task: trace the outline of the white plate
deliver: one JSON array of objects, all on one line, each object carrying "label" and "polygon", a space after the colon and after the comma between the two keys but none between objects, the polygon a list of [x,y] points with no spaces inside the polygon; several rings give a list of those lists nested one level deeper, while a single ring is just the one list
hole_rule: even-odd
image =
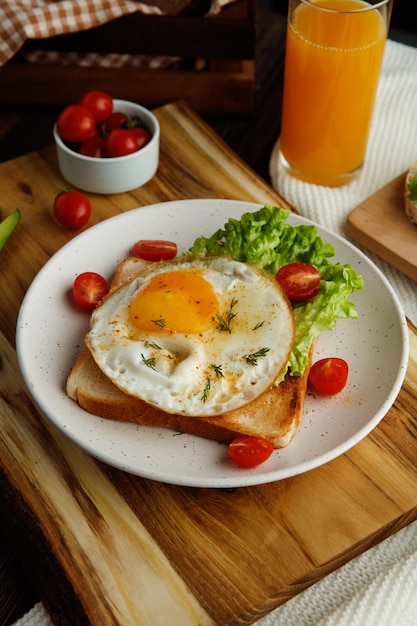
[{"label": "white plate", "polygon": [[[364,278],[366,288],[352,296],[359,314],[358,320],[338,320],[335,330],[323,334],[318,341],[315,356],[340,356],[348,361],[350,368],[348,384],[340,394],[329,399],[306,397],[303,422],[292,443],[285,449],[275,451],[268,461],[257,468],[249,470],[237,468],[228,458],[226,445],[164,429],[110,421],[87,413],[65,395],[66,378],[83,345],[89,317],[75,309],[69,297],[74,277],[84,271],[97,271],[110,279],[118,262],[128,255],[134,241],[143,238],[175,239],[181,252],[189,248],[199,235],[210,235],[231,217],[239,218],[244,212],[257,210],[261,205],[236,201],[206,199],[168,202],[129,211],[102,222],[79,235],[58,251],[38,273],[26,294],[19,313],[17,329],[17,355],[26,384],[35,401],[48,418],[72,440],[98,459],[130,473],[164,482],[188,486],[226,488],[260,484],[279,480],[305,472],[337,457],[360,441],[379,423],[393,403],[402,385],[408,361],[408,332],[405,318],[397,298],[384,276],[364,255],[348,242],[317,226],[318,234],[336,247],[337,253],[333,260],[351,264]],[[291,215],[288,220],[293,225],[311,223],[299,216]]]}]

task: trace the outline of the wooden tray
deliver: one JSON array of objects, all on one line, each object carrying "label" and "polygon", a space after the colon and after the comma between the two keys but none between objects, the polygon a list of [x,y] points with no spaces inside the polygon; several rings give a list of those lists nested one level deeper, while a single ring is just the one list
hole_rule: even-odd
[{"label": "wooden tray", "polygon": [[345,228],[347,234],[355,240],[373,252],[412,279],[417,281],[417,226],[411,223],[405,213],[404,204],[405,172],[379,190],[363,202],[349,214]]},{"label": "wooden tray", "polygon": [[[54,147],[0,165],[2,185],[1,208],[6,214],[19,205],[23,220],[1,254],[0,275],[2,293],[0,347],[0,524],[20,555],[55,623],[70,626],[228,625],[250,624],[328,573],[417,518],[417,447],[415,442],[417,389],[417,331],[410,326],[411,356],[405,383],[392,409],[373,432],[349,452],[322,467],[293,478],[261,486],[228,490],[177,487],[132,476],[93,459],[50,424],[35,406],[22,381],[14,349],[15,327],[20,304],[29,283],[48,258],[74,235],[59,227],[51,217],[51,204],[57,190],[65,186],[57,168]],[[161,159],[158,173],[147,185],[130,193],[106,197],[92,196],[94,222],[141,205],[183,198],[226,198],[288,205],[235,155],[185,104],[172,104],[156,110],[161,127]]]}]

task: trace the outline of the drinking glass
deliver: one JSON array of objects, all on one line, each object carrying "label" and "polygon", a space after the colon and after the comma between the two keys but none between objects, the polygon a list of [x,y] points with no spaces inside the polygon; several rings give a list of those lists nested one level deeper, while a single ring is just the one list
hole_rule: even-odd
[{"label": "drinking glass", "polygon": [[281,133],[279,145],[280,161],[286,171],[295,177],[311,183],[332,187],[347,183],[359,173],[364,161],[385,44],[389,26],[393,0],[383,0],[378,2],[358,0],[289,0],[286,47]]}]

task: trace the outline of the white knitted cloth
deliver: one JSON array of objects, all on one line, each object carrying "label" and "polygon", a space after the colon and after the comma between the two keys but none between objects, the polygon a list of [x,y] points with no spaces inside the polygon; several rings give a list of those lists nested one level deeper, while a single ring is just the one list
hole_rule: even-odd
[{"label": "white knitted cloth", "polygon": [[[417,626],[417,521],[328,576],[257,622],[255,626]],[[272,184],[303,215],[342,235],[346,215],[371,194],[407,169],[417,158],[417,49],[390,41],[387,43],[365,167],[359,179],[348,186],[332,189],[302,183],[279,171],[276,148],[272,154],[270,168]],[[369,255],[384,273],[395,289],[410,320],[417,326],[417,285],[376,257]],[[40,602],[14,626],[53,626],[44,606]]]},{"label": "white knitted cloth", "polygon": [[[408,169],[417,159],[417,48],[411,47],[389,40],[386,46],[366,158],[364,167],[358,179],[347,185],[336,188],[328,188],[298,181],[284,172],[278,160],[278,141],[271,156],[270,171],[272,186],[304,216],[345,237],[344,226],[348,213],[376,191]],[[363,252],[367,254],[383,272],[395,290],[409,319],[417,326],[417,284],[362,247]]]},{"label": "white knitted cloth", "polygon": [[326,577],[256,623],[256,626],[417,626],[417,526],[417,521]]}]

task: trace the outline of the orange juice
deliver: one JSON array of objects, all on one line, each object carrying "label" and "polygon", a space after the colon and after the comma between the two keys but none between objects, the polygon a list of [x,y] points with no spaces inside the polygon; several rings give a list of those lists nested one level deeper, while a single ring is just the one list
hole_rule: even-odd
[{"label": "orange juice", "polygon": [[[386,37],[389,17],[362,0],[312,0],[298,5],[290,16],[287,32],[285,72],[280,150],[293,176],[321,185],[334,186],[346,182],[361,165],[364,159]],[[365,8],[373,10],[358,11]]]}]

